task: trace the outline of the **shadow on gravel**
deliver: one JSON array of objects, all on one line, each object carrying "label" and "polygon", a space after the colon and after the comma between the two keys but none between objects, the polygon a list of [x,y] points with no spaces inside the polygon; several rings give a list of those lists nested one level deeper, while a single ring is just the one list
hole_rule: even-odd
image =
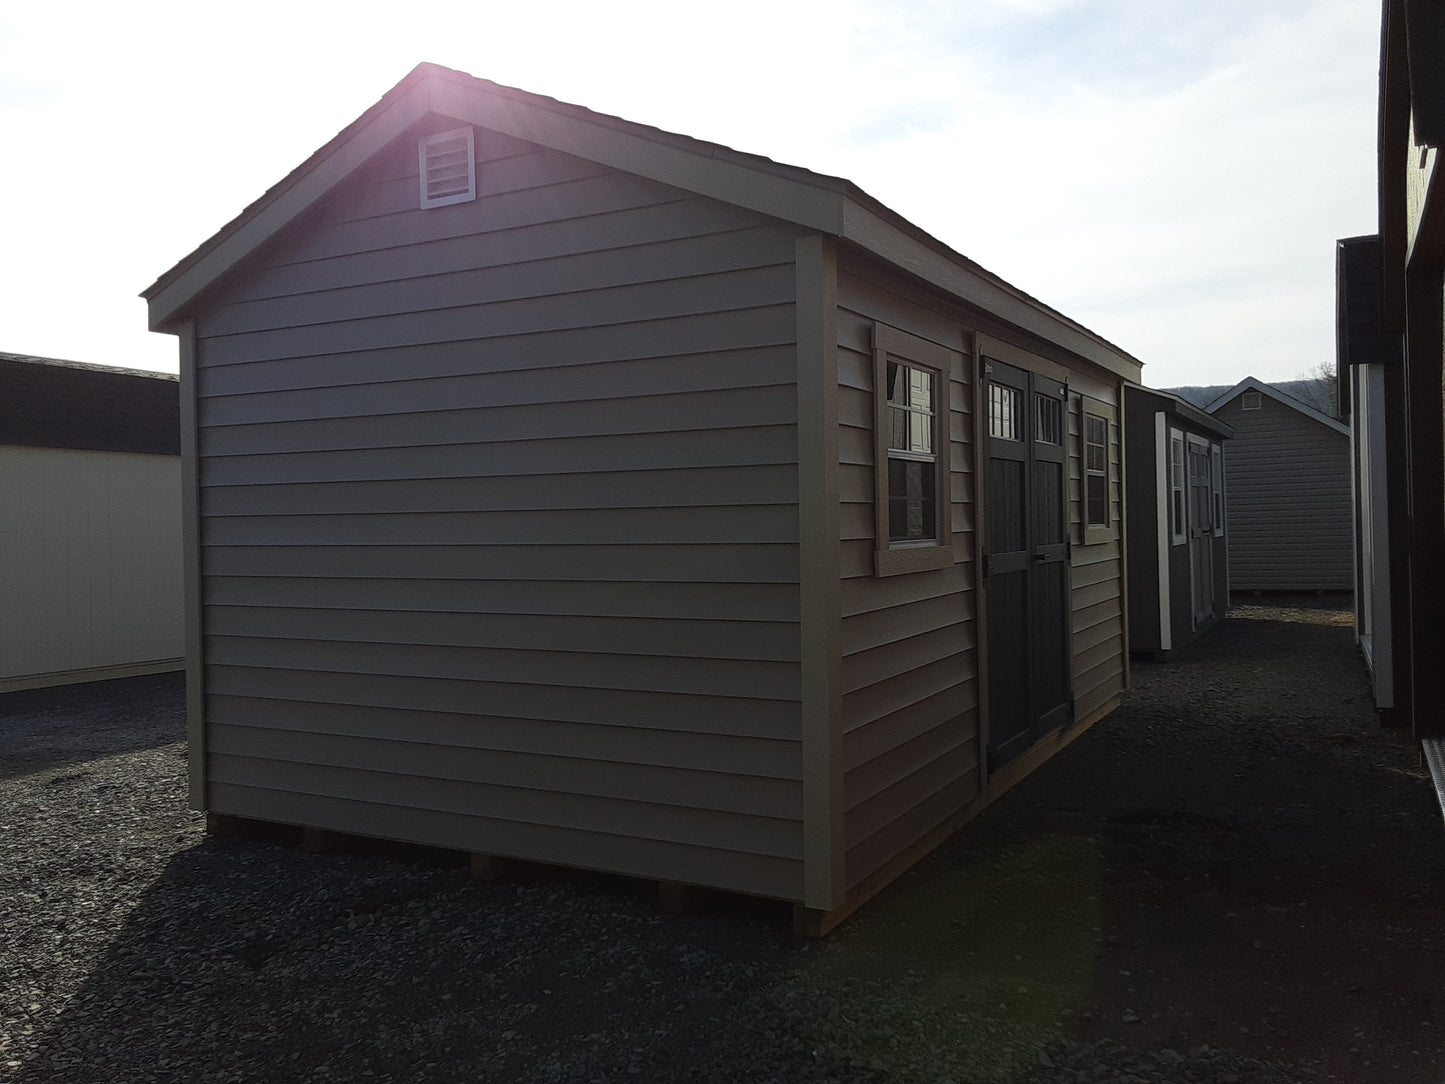
[{"label": "shadow on gravel", "polygon": [[881,1058],[892,1079],[930,1080],[928,1065],[958,1066],[957,1080],[1060,1081],[1082,1079],[1285,1081],[1313,1080],[1438,1084],[1445,1076],[1445,836],[1427,776],[1410,744],[1377,724],[1345,614],[1245,604],[1179,662],[1137,664],[1126,704],[996,804],[843,931],[833,949],[838,974],[907,992],[887,1021],[875,1027],[860,1001],[842,1014],[854,1024],[827,1033],[831,1042]]},{"label": "shadow on gravel", "polygon": [[1137,664],[1126,704],[1025,781],[823,943],[795,941],[780,916],[747,910],[696,917],[659,916],[634,883],[582,876],[515,884],[473,884],[463,870],[303,852],[266,844],[213,838],[179,851],[145,887],[124,925],[13,1081],[99,1081],[736,1082],[996,1082],[1036,1084],[1083,1080],[1287,1084],[1318,1080],[1435,1084],[1445,1077],[1445,841],[1432,791],[1411,747],[1377,725],[1347,624],[1326,609],[1242,606],[1180,661]]},{"label": "shadow on gravel", "polygon": [[185,737],[184,674],[179,672],[0,694],[0,779],[79,764],[101,757],[161,746]]},{"label": "shadow on gravel", "polygon": [[[410,865],[370,858],[310,855],[293,847],[209,838],[177,856],[144,895],[117,940],[14,1081],[450,1081],[461,1082],[769,1079],[735,1072],[785,1070],[780,1079],[830,1079],[785,1069],[791,1060],[814,1063],[756,1004],[802,949],[781,922],[727,914],[686,918],[659,915],[634,882],[577,876],[513,884],[476,884],[464,869]],[[730,1045],[727,1037],[739,1029],[758,1032]]]}]

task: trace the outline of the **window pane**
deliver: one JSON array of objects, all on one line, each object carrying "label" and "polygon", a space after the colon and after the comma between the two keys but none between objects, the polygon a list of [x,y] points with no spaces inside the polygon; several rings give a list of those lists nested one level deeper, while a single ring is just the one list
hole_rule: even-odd
[{"label": "window pane", "polygon": [[932,374],[922,370],[910,369],[910,405],[916,410],[933,412]]},{"label": "window pane", "polygon": [[892,541],[935,538],[937,504],[935,496],[936,469],[933,462],[894,459],[889,461],[889,534]]},{"label": "window pane", "polygon": [[889,415],[889,432],[888,445],[891,450],[907,450],[909,446],[909,414],[905,408],[890,406],[888,411]]},{"label": "window pane", "polygon": [[911,438],[908,448],[913,452],[929,454],[933,452],[933,415],[911,414],[910,418],[911,428]]},{"label": "window pane", "polygon": [[1062,401],[1051,396],[1035,395],[1036,415],[1036,439],[1040,442],[1058,445],[1062,443]]},{"label": "window pane", "polygon": [[887,365],[886,381],[887,385],[887,401],[891,404],[906,405],[907,400],[904,391],[903,381],[907,372],[906,368],[890,361]]},{"label": "window pane", "polygon": [[1086,480],[1087,510],[1087,521],[1090,526],[1109,526],[1107,502],[1106,479],[1101,475],[1089,475]]},{"label": "window pane", "polygon": [[1009,440],[1020,440],[1022,425],[1021,393],[1016,389],[997,384],[989,384],[989,436]]}]

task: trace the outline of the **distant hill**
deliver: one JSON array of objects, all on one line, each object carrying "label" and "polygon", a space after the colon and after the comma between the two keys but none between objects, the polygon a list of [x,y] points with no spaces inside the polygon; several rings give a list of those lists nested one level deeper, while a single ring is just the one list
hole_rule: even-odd
[{"label": "distant hill", "polygon": [[[1267,382],[1273,388],[1332,418],[1339,418],[1334,382],[1321,378],[1306,378],[1294,380]],[[1197,407],[1203,409],[1236,384],[1205,386],[1186,386],[1158,389],[1174,395]]]}]

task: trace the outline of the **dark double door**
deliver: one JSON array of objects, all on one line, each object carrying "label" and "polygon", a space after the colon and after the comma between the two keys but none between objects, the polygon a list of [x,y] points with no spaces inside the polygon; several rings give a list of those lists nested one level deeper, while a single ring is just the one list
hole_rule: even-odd
[{"label": "dark double door", "polygon": [[985,570],[989,673],[989,755],[991,767],[998,767],[1032,747],[1042,737],[1072,720],[1072,701],[1069,662],[1069,542],[1066,497],[1066,386],[1057,381],[986,358],[984,375],[985,441]]}]

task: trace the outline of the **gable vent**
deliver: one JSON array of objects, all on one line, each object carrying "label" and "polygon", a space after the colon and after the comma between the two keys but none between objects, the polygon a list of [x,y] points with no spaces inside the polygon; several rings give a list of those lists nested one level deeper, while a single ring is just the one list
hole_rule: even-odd
[{"label": "gable vent", "polygon": [[473,128],[465,127],[421,138],[418,145],[420,188],[420,207],[425,209],[474,200],[476,196],[476,178]]},{"label": "gable vent", "polygon": [[1260,410],[1262,406],[1262,394],[1257,391],[1245,391],[1241,397],[1241,409],[1247,411]]}]

